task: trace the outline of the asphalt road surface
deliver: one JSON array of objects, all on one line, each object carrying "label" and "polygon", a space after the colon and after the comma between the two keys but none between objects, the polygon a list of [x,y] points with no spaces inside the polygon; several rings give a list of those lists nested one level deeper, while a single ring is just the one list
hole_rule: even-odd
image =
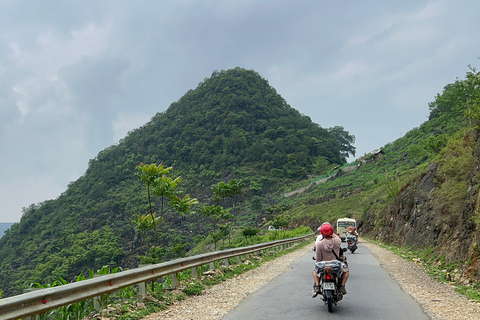
[{"label": "asphalt road surface", "polygon": [[365,319],[412,320],[429,319],[415,300],[409,295],[403,292],[400,287],[379,264],[368,249],[360,244],[355,253],[345,252],[349,262],[350,276],[346,286],[348,294],[333,308],[333,312],[329,313],[327,307],[318,295],[315,299],[311,297],[313,281],[312,272],[314,263],[312,259],[313,251],[294,263],[292,269],[276,277],[269,283],[256,292],[250,295],[239,305],[222,319],[225,320],[245,320],[284,319],[288,320],[331,319],[350,319],[361,320]]}]

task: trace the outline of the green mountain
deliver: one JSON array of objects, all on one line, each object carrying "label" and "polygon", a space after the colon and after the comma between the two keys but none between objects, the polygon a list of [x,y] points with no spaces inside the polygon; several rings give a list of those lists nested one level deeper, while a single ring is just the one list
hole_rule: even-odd
[{"label": "green mountain", "polygon": [[[105,265],[127,268],[136,266],[139,261],[138,255],[144,254],[149,245],[148,236],[145,230],[135,230],[132,220],[148,212],[147,190],[136,174],[136,165],[155,163],[173,167],[173,175],[182,177],[180,187],[205,205],[212,194],[212,185],[237,179],[246,185],[244,192],[236,198],[236,223],[238,227],[255,226],[265,215],[264,207],[275,202],[273,198],[283,186],[305,179],[309,175],[322,173],[326,168],[344,164],[348,155],[355,154],[354,137],[340,127],[324,129],[288,105],[269,83],[254,71],[236,68],[231,70],[214,72],[211,77],[201,82],[195,90],[190,90],[164,112],[156,114],[147,124],[131,132],[117,144],[105,149],[89,162],[85,174],[68,186],[67,190],[55,199],[32,205],[25,209],[19,223],[12,226],[0,240],[0,288],[4,297],[18,293],[32,282],[51,283],[59,278],[72,279],[88,269],[96,270]],[[200,214],[180,215],[171,210],[164,213],[158,232],[158,240],[162,247],[164,259],[175,258],[207,236],[209,222]],[[162,204],[158,198],[155,204],[157,208]]]}]

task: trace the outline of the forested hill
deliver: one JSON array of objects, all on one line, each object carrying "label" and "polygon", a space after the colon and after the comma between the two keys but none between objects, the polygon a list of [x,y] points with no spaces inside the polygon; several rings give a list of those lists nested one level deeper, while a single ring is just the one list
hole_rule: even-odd
[{"label": "forested hill", "polygon": [[[60,277],[69,280],[90,269],[95,270],[105,265],[127,267],[136,266],[147,245],[145,233],[134,228],[134,215],[146,214],[148,209],[146,191],[134,168],[140,163],[173,166],[172,176],[182,176],[181,188],[200,201],[199,208],[212,194],[210,188],[213,184],[238,179],[245,183],[245,192],[239,197],[237,225],[245,227],[256,223],[262,215],[264,204],[272,204],[272,196],[281,186],[321,172],[327,166],[344,164],[349,153],[354,155],[354,137],[341,127],[323,128],[293,108],[256,72],[239,68],[217,72],[168,107],[165,112],[158,113],[145,125],[131,132],[117,144],[102,151],[90,162],[84,175],[72,183],[57,199],[31,205],[25,209],[19,223],[12,226],[0,240],[0,289],[5,297],[19,292],[33,282],[51,283]],[[199,214],[167,216],[157,233],[165,260],[175,258],[205,236],[207,221]]]}]

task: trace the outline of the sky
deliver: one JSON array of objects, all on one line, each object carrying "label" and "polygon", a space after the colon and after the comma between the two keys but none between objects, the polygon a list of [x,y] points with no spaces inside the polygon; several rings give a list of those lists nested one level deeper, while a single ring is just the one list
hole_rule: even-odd
[{"label": "sky", "polygon": [[470,65],[478,68],[480,53],[480,1],[470,0],[363,0],[220,0],[132,1],[0,0],[0,222],[16,222],[20,220],[23,207],[56,198],[67,189],[68,184],[84,174],[90,161],[103,149],[117,143],[130,131],[143,125],[216,71],[240,67],[258,72],[294,108],[324,128],[340,126],[356,137],[356,154],[351,161],[396,140],[428,119],[428,105],[443,88],[457,79],[464,79]]}]

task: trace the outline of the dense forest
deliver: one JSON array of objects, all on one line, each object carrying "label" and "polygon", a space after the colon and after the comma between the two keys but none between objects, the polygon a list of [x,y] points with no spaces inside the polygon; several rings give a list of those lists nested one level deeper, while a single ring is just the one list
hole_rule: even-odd
[{"label": "dense forest", "polygon": [[[323,128],[287,104],[269,83],[254,71],[237,68],[231,70],[217,71],[168,107],[166,111],[158,113],[145,125],[128,133],[119,143],[103,150],[89,162],[85,173],[54,200],[50,200],[25,208],[20,222],[12,226],[0,240],[0,289],[4,297],[19,293],[33,282],[51,283],[59,278],[71,279],[83,273],[106,266],[127,268],[137,266],[151,242],[153,236],[145,225],[150,217],[159,223],[154,235],[156,244],[163,249],[158,252],[158,260],[167,260],[183,255],[197,243],[205,239],[214,222],[207,217],[217,209],[207,206],[215,196],[226,200],[221,191],[233,185],[239,188],[229,204],[235,206],[234,217],[237,228],[261,226],[267,216],[267,207],[276,204],[278,191],[287,185],[324,173],[333,167],[344,164],[348,155],[355,155],[354,137],[341,127]],[[163,197],[151,198],[148,177],[139,180],[139,168],[152,168],[142,164],[153,164],[168,171],[172,178],[163,180],[176,190],[167,189],[170,203],[163,212],[165,195],[159,188],[152,190]],[[188,195],[195,205],[187,210],[175,210],[182,203],[175,200]],[[162,216],[155,215],[152,208],[162,208]]]}]

